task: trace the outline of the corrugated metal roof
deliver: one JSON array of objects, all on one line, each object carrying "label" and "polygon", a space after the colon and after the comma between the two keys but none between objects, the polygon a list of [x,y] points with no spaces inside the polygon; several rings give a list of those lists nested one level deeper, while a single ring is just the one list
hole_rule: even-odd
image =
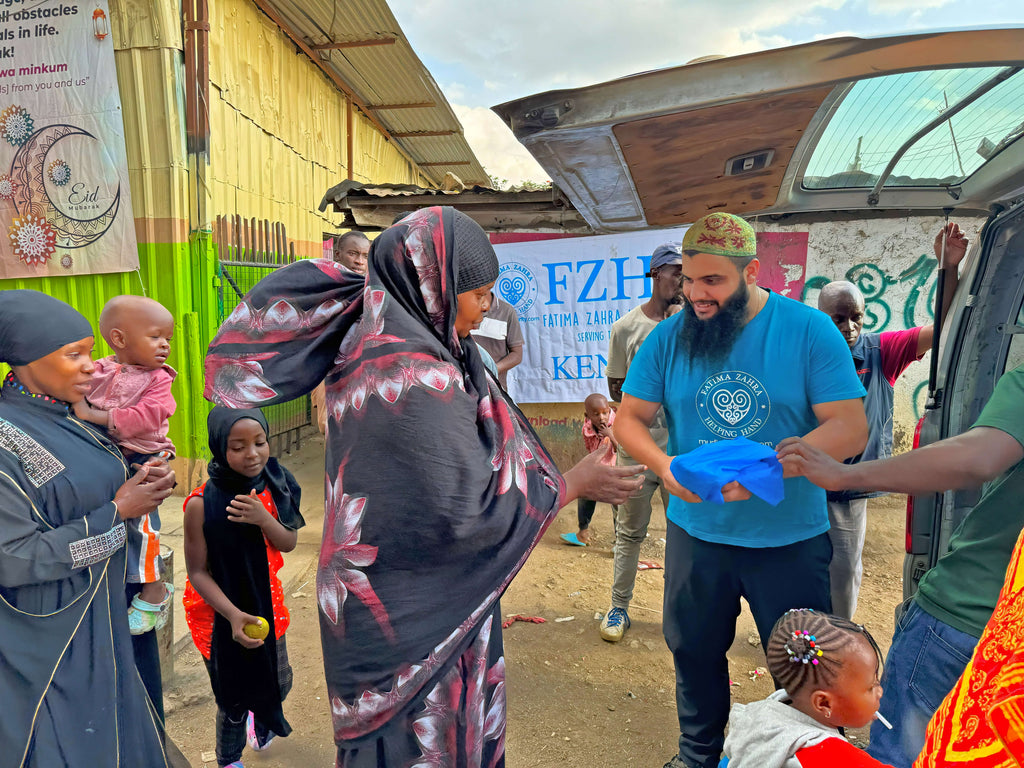
[{"label": "corrugated metal roof", "polygon": [[430,189],[408,184],[368,184],[347,180],[329,189],[320,204],[321,212],[330,206],[345,216],[343,227],[368,231],[386,229],[397,217],[427,206],[440,205],[451,206],[469,215],[487,232],[547,232],[591,234],[592,230],[583,217],[557,188],[534,190],[526,189],[502,191],[480,186],[467,188],[452,185],[447,178],[445,189]]},{"label": "corrugated metal roof", "polygon": [[[440,183],[446,172],[457,174],[467,185],[490,183],[487,174],[463,135],[462,126],[444,95],[407,40],[385,0],[265,0],[285,22],[352,90],[370,118],[379,122],[409,157],[422,168],[422,172]],[[316,49],[321,45],[363,43],[368,41],[385,43],[330,49]],[[402,109],[393,105],[413,105],[429,105]],[[407,134],[435,134],[414,137]],[[391,104],[390,109],[374,109]],[[435,135],[451,131],[450,135]]]}]

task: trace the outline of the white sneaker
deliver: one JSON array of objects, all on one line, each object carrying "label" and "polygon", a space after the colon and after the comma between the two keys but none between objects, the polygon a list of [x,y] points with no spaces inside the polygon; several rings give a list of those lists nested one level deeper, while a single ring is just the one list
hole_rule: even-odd
[{"label": "white sneaker", "polygon": [[619,642],[629,628],[631,623],[627,611],[621,608],[612,607],[607,613],[601,623],[600,628],[600,634],[603,639],[609,642]]}]

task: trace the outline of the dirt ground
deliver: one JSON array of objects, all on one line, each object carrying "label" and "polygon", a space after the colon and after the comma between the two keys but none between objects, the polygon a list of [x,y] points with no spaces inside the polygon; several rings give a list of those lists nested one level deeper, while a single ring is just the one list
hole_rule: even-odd
[{"label": "dirt ground", "polygon": [[[585,550],[560,544],[559,533],[575,530],[575,506],[564,508],[502,601],[504,616],[516,613],[547,618],[547,624],[516,623],[504,632],[508,693],[507,765],[513,768],[640,766],[659,768],[676,752],[677,734],[672,663],[661,633],[662,571],[640,572],[631,609],[632,628],[620,644],[605,643],[598,635],[599,618],[609,606],[613,539],[610,507],[600,504],[593,524],[595,542]],[[284,768],[294,766],[334,766],[334,750],[325,688],[311,563],[308,583],[286,596],[294,618],[286,638],[296,683],[285,704],[285,714],[295,730],[288,739],[278,739],[266,753],[245,752],[246,768]],[[870,501],[864,580],[856,619],[868,627],[885,652],[891,640],[894,610],[900,600],[905,497],[894,496]],[[168,731],[194,766],[214,766],[214,708],[207,675],[197,652],[192,647],[176,658],[176,679],[167,688]],[[765,663],[749,612],[744,608],[729,657],[734,702],[748,702],[766,697],[773,689],[769,676],[755,674]],[[641,557],[663,562],[665,517],[658,503]],[[863,747],[867,731],[853,731],[848,736]]]}]

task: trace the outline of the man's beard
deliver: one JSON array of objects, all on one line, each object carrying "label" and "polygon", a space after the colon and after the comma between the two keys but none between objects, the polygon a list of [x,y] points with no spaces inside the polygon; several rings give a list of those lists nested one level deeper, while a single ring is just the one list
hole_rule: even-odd
[{"label": "man's beard", "polygon": [[715,314],[706,320],[698,318],[691,303],[687,300],[683,302],[685,321],[679,335],[679,339],[683,352],[691,362],[717,365],[725,361],[746,324],[746,317],[750,296],[750,288],[742,281],[736,291],[720,306]]}]

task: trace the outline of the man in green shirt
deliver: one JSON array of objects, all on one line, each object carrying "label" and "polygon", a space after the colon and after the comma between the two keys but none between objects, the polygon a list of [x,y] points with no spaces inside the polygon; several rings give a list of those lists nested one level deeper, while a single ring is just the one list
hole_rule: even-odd
[{"label": "man in green shirt", "polygon": [[788,477],[802,475],[827,490],[862,488],[916,494],[977,487],[991,482],[980,501],[952,534],[949,550],[923,578],[910,606],[898,622],[881,681],[884,691],[879,712],[895,726],[889,731],[874,723],[868,753],[880,761],[900,768],[909,768],[924,744],[926,723],[961,675],[996,604],[1015,542],[1024,524],[1024,365],[1004,374],[974,426],[965,433],[892,458],[851,465],[841,464],[795,437],[779,444],[778,454]]}]

